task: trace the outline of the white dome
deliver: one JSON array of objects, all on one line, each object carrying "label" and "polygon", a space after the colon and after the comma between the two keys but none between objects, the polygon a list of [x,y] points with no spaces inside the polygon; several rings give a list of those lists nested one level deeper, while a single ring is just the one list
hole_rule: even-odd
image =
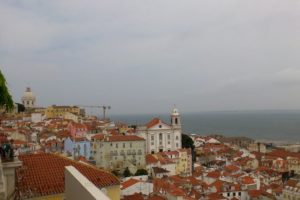
[{"label": "white dome", "polygon": [[35,107],[36,98],[34,94],[32,93],[30,88],[28,87],[24,93],[21,99],[22,103],[25,107],[26,108],[31,108]]},{"label": "white dome", "polygon": [[26,90],[23,95],[22,98],[22,100],[35,100],[36,97],[35,96],[31,91],[32,90],[28,87],[27,89],[26,87]]}]

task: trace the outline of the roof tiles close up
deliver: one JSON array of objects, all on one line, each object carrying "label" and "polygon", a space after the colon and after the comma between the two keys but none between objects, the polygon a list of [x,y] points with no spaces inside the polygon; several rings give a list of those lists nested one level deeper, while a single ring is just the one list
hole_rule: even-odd
[{"label": "roof tiles close up", "polygon": [[34,197],[64,193],[65,186],[64,184],[65,174],[64,174],[66,166],[73,166],[88,179],[98,187],[103,187],[115,185],[120,185],[120,181],[117,177],[106,171],[98,169],[92,166],[80,163],[58,155],[52,154],[41,153],[39,154],[32,154],[19,156],[19,159],[23,162],[23,166],[17,170],[17,186],[21,195],[27,197]]}]

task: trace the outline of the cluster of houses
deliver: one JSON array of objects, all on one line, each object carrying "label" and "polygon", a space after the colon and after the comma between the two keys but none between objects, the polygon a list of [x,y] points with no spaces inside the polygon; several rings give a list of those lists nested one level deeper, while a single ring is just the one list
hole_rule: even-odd
[{"label": "cluster of houses", "polygon": [[[8,116],[1,119],[0,136],[10,141],[15,153],[23,163],[23,167],[17,170],[19,194],[23,199],[39,198],[53,196],[63,198],[64,186],[62,180],[64,166],[70,164],[75,166],[82,171],[101,189],[112,199],[125,199],[161,200],[165,199],[184,200],[217,200],[296,199],[300,199],[300,153],[292,152],[263,143],[256,143],[248,138],[227,138],[219,136],[211,136],[189,135],[194,142],[194,148],[182,148],[182,133],[180,115],[177,109],[173,109],[170,116],[170,123],[166,123],[158,118],[154,118],[144,125],[135,127],[134,128],[122,123],[117,123],[107,120],[99,120],[95,117],[84,117],[83,113],[79,108],[72,106],[52,106],[44,112],[30,112],[25,114]],[[106,175],[107,179],[112,181],[110,185],[101,182],[101,177],[96,178],[95,174]],[[58,175],[59,179],[51,178],[46,174]],[[40,180],[44,177],[48,178],[49,184]],[[47,165],[52,165],[56,169],[55,173]],[[47,193],[49,187],[58,188]],[[32,191],[31,184],[37,190]],[[33,172],[40,169],[39,173]],[[47,185],[41,187],[43,183]]]},{"label": "cluster of houses", "polygon": [[[170,124],[164,122],[158,118],[154,118],[144,125],[138,126],[133,128],[123,123],[116,123],[109,120],[99,120],[95,117],[86,117],[82,114],[81,110],[73,106],[51,106],[45,110],[32,108],[30,112],[5,116],[1,119],[0,134],[9,141],[14,149],[14,153],[26,166],[21,169],[22,173],[18,171],[17,175],[27,173],[23,170],[33,170],[26,164],[34,162],[38,165],[38,160],[28,162],[29,158],[34,159],[35,155],[40,155],[41,158],[47,155],[54,155],[63,161],[61,158],[65,158],[75,162],[83,163],[114,174],[121,178],[125,175],[125,171],[129,171],[130,176],[143,174],[145,177],[142,181],[138,175],[138,181],[133,181],[135,177],[120,182],[120,198],[126,198],[126,195],[130,195],[131,191],[137,192],[130,188],[134,182],[146,185],[147,190],[144,194],[154,198],[159,197],[153,194],[153,178],[160,178],[173,175],[190,176],[192,173],[192,154],[191,149],[182,149],[182,136],[180,116],[177,109],[172,110]],[[46,174],[52,169],[42,168],[47,171],[40,174]],[[27,194],[21,197],[25,199],[31,196]],[[37,176],[29,172],[27,176]],[[19,176],[21,182],[18,184],[23,185],[22,180]],[[38,185],[36,182],[31,184]],[[54,160],[56,158],[48,157]],[[63,170],[60,165],[59,169]]]}]

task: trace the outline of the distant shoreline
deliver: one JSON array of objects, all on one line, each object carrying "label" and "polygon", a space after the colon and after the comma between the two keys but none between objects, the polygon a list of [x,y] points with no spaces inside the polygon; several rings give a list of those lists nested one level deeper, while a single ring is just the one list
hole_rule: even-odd
[{"label": "distant shoreline", "polygon": [[[296,144],[300,142],[300,110],[259,110],[257,111],[231,111],[217,112],[217,111],[193,113],[181,113],[181,118],[183,133],[190,133],[203,135],[218,134],[223,135],[228,137],[233,136],[248,137],[258,141],[270,142],[278,144]],[[111,119],[116,122],[120,121],[128,124],[143,125],[150,121],[154,117],[158,117],[166,123],[170,123],[170,114],[138,114],[136,115],[110,115]]]}]

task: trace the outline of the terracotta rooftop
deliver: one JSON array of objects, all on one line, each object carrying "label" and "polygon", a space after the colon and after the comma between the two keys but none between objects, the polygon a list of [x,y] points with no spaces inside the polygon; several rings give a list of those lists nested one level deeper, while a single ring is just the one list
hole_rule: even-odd
[{"label": "terracotta rooftop", "polygon": [[160,119],[158,118],[153,118],[151,121],[146,124],[147,128],[150,128],[154,126],[159,123],[160,123]]},{"label": "terracotta rooftop", "polygon": [[221,175],[220,171],[211,171],[213,172],[209,172],[206,176],[211,178],[215,178],[216,179],[220,177]]},{"label": "terracotta rooftop", "polygon": [[147,154],[146,157],[146,163],[148,164],[157,163],[158,161],[158,159],[151,154]]},{"label": "terracotta rooftop", "polygon": [[120,181],[117,177],[106,171],[98,169],[92,166],[68,159],[58,155],[52,154],[41,153],[39,154],[32,154],[22,155],[18,158],[23,162],[23,166],[17,170],[17,187],[19,191],[23,198],[29,198],[64,193],[64,178],[65,166],[74,166],[78,170],[93,183],[98,187],[105,187],[115,185],[120,185]]},{"label": "terracotta rooftop", "polygon": [[134,179],[132,178],[126,181],[121,184],[122,187],[121,188],[122,190],[127,188],[139,182],[142,182],[140,180]]},{"label": "terracotta rooftop", "polygon": [[155,174],[165,173],[169,173],[169,171],[165,169],[158,167],[152,167],[153,170]]},{"label": "terracotta rooftop", "polygon": [[153,119],[145,125],[147,126],[145,127],[150,128],[160,123],[162,123],[168,126],[169,126],[169,125],[163,122],[158,118],[153,118]]},{"label": "terracotta rooftop", "polygon": [[255,182],[253,178],[249,176],[244,176],[243,178],[242,176],[241,182],[242,184],[246,184],[246,185],[250,184],[254,184]]},{"label": "terracotta rooftop", "polygon": [[105,136],[103,133],[99,133],[94,135],[91,137],[91,138],[95,140],[103,140]]}]

